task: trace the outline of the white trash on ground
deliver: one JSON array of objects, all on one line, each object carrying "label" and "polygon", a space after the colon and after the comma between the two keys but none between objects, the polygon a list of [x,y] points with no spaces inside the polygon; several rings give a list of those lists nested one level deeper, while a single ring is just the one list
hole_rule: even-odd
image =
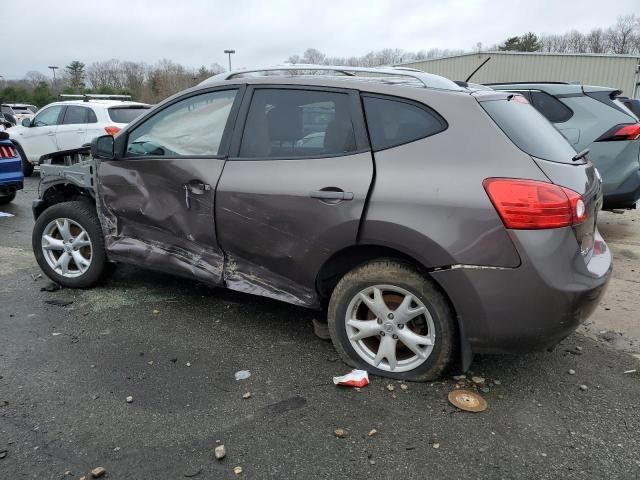
[{"label": "white trash on ground", "polygon": [[352,387],[363,387],[369,384],[368,372],[363,370],[358,370],[356,369],[343,376],[333,377],[333,381],[335,385],[338,385]]},{"label": "white trash on ground", "polygon": [[251,375],[250,371],[246,370],[242,370],[235,372],[235,380],[240,381],[238,380],[243,380],[248,379]]}]

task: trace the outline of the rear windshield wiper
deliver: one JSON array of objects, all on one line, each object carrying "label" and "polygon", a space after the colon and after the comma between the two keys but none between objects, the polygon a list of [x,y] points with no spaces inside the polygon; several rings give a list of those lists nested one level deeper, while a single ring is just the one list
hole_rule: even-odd
[{"label": "rear windshield wiper", "polygon": [[587,148],[583,150],[575,155],[572,159],[573,162],[577,161],[586,157],[586,155],[591,151]]}]

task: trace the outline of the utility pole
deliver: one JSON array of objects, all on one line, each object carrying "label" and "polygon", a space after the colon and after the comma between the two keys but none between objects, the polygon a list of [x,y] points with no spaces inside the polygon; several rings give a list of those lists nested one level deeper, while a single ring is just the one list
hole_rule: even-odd
[{"label": "utility pole", "polygon": [[225,52],[223,53],[228,54],[229,70],[230,71],[232,70],[231,63],[231,55],[236,53],[235,50],[229,49],[223,51]]},{"label": "utility pole", "polygon": [[59,68],[58,66],[48,66],[48,68],[52,70],[53,74],[53,83],[54,89],[57,93],[57,89],[56,76],[55,70]]}]

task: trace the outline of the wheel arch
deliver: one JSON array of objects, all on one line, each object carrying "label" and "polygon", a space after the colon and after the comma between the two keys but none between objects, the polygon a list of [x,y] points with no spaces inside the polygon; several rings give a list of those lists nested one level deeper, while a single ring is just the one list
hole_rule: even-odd
[{"label": "wheel arch", "polygon": [[387,258],[401,261],[411,265],[432,281],[433,285],[439,290],[447,301],[456,318],[458,339],[458,346],[460,355],[461,369],[465,372],[469,367],[474,357],[465,334],[464,324],[447,292],[431,273],[432,269],[427,267],[410,254],[391,247],[373,244],[357,244],[345,248],[334,253],[321,267],[316,278],[316,288],[321,304],[326,306],[333,290],[343,275],[360,265],[376,259]]},{"label": "wheel arch", "polygon": [[89,189],[83,188],[68,182],[59,181],[61,182],[51,184],[43,191],[39,199],[33,202],[33,213],[36,220],[45,210],[53,205],[65,202],[74,201],[85,201],[95,207],[93,194]]}]

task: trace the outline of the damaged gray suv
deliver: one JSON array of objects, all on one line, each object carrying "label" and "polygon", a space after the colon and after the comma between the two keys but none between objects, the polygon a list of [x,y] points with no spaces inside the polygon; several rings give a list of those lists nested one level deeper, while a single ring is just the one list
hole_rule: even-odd
[{"label": "damaged gray suv", "polygon": [[572,332],[595,309],[611,275],[611,255],[595,225],[602,202],[602,181],[585,152],[577,153],[561,134],[521,96],[513,93],[465,89],[444,78],[407,69],[360,69],[351,67],[283,66],[265,70],[224,73],[166,100],[113,136],[94,138],[90,159],[66,165],[43,165],[41,196],[34,204],[33,250],[41,268],[51,279],[66,287],[87,288],[99,282],[111,263],[122,262],[315,309],[326,309],[332,342],[346,363],[379,375],[415,381],[434,379],[456,358],[466,370],[474,353],[521,352],[552,346]]}]

